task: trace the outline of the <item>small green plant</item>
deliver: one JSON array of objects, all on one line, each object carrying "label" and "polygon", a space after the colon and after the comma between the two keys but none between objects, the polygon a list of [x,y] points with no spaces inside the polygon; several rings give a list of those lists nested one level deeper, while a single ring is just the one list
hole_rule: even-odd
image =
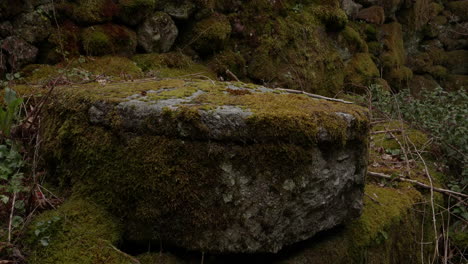
[{"label": "small green plant", "polygon": [[9,245],[6,248],[0,247],[0,256],[4,254],[4,250],[10,250],[12,241],[16,233],[21,227],[24,222],[24,217],[26,213],[26,199],[29,189],[25,183],[25,177],[23,171],[25,164],[20,149],[20,144],[12,139],[11,131],[20,120],[20,114],[21,106],[23,102],[22,98],[17,97],[16,92],[7,87],[4,90],[4,103],[0,110],[0,200],[0,204],[2,211],[7,213],[1,215],[1,224],[0,239],[4,244]]},{"label": "small green plant", "polygon": [[14,122],[18,121],[19,118],[20,108],[23,102],[23,98],[18,98],[15,91],[7,87],[5,90],[4,99],[5,107],[0,108],[0,132],[2,133],[2,137],[6,138],[10,137],[11,129],[13,128]]},{"label": "small green plant", "polygon": [[448,92],[439,87],[431,91],[425,91],[417,98],[411,95],[408,89],[393,95],[384,91],[378,85],[372,85],[371,90],[373,100],[372,104],[375,109],[380,111],[389,117],[398,119],[400,116],[414,126],[429,132],[440,145],[445,155],[446,162],[454,168],[460,179],[468,178],[468,170],[465,165],[468,164],[468,92],[462,88],[458,91]]},{"label": "small green plant", "polygon": [[45,247],[49,246],[50,242],[50,235],[55,224],[61,220],[61,217],[57,216],[53,216],[50,220],[37,222],[34,230],[34,234],[38,240],[41,245]]},{"label": "small green plant", "polygon": [[[439,87],[430,91],[424,91],[417,97],[412,96],[409,90],[403,90],[396,94],[392,94],[382,89],[377,85],[371,85],[370,91],[373,110],[378,112],[382,115],[394,119],[404,119],[414,127],[427,131],[439,145],[442,152],[437,154],[437,159],[451,168],[451,177],[447,177],[446,185],[451,190],[460,193],[468,193],[468,187],[468,93],[462,86],[460,90],[448,92]],[[464,252],[468,237],[465,233],[468,229],[468,210],[464,202],[448,197],[447,202],[450,215],[449,231],[450,245],[457,250],[448,249],[452,252]],[[393,155],[399,155],[399,150],[388,149],[387,153]],[[464,259],[463,254],[459,255],[460,259]]]}]

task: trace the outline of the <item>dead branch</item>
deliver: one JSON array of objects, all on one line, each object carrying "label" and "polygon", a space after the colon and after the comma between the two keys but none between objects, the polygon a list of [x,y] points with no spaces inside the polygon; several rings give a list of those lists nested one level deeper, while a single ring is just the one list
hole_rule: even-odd
[{"label": "dead branch", "polygon": [[226,74],[234,80],[238,82],[240,82],[240,79],[232,72],[228,69],[226,70]]},{"label": "dead branch", "polygon": [[382,205],[380,202],[368,194],[366,193],[364,193],[367,197],[376,203],[380,205]]},{"label": "dead branch", "polygon": [[390,130],[386,130],[376,131],[371,132],[372,135],[380,134],[395,133],[400,133],[403,131],[400,129],[394,129]]},{"label": "dead branch", "polygon": [[297,90],[280,88],[276,88],[276,90],[283,91],[288,93],[297,94],[303,94],[313,98],[325,100],[337,102],[348,104],[353,104],[355,103],[339,99],[331,98],[306,92]]},{"label": "dead branch", "polygon": [[12,225],[12,224],[14,212],[15,205],[16,199],[16,192],[14,192],[13,195],[11,209],[9,218],[8,229],[8,243],[12,242],[11,241]]},{"label": "dead branch", "polygon": [[[410,179],[408,179],[402,176],[393,177],[389,175],[381,173],[368,171],[368,175],[370,176],[387,179],[392,180],[396,180],[405,182],[409,182],[413,184],[417,185],[426,189],[431,189],[431,186],[428,185],[418,181]],[[447,195],[450,195],[457,196],[464,199],[468,199],[468,195],[461,193],[445,189],[434,187],[433,186],[433,190],[440,193]]]}]

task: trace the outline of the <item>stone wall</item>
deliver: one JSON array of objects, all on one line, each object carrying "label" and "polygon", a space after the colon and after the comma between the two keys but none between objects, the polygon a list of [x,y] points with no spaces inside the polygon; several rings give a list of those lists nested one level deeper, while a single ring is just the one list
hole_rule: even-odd
[{"label": "stone wall", "polygon": [[269,1],[265,0],[247,1],[220,1],[90,0],[59,1],[44,0],[7,0],[0,4],[0,37],[1,41],[0,68],[1,72],[16,72],[29,63],[54,63],[81,55],[96,56],[109,55],[130,56],[136,53],[161,53],[171,51],[181,52],[200,64],[208,65],[220,79],[233,80],[232,73],[242,80],[268,85],[305,90],[327,95],[335,95],[344,89],[360,92],[371,83],[388,84],[395,90],[410,86],[417,90],[422,87],[428,88],[438,85],[452,89],[466,84],[467,64],[466,16],[462,11],[467,1],[450,1],[442,5],[430,0],[406,1],[370,1],[364,0],[322,1]]}]

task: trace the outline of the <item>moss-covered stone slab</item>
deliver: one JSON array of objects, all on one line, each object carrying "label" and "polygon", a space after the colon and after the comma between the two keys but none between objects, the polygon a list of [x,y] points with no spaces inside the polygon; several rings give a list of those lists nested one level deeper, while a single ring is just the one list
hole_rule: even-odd
[{"label": "moss-covered stone slab", "polygon": [[51,102],[45,107],[42,135],[44,140],[43,153],[58,183],[78,195],[91,198],[125,223],[125,240],[144,243],[155,240],[192,250],[210,252],[276,252],[284,246],[312,237],[316,233],[346,222],[360,215],[367,160],[368,119],[366,109],[353,105],[315,99],[310,97],[243,83],[228,83],[194,80],[167,79],[162,81],[148,80],[103,85],[93,84],[55,88]]}]

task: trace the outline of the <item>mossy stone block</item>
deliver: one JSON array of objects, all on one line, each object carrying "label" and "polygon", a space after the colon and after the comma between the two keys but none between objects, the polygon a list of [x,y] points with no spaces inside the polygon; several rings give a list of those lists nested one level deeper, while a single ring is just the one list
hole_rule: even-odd
[{"label": "mossy stone block", "polygon": [[162,81],[146,80],[103,85],[89,84],[72,87],[57,87],[51,104],[45,110],[42,134],[44,139],[43,153],[56,176],[49,178],[76,194],[91,198],[125,223],[123,236],[129,241],[141,242],[156,240],[188,249],[209,252],[276,252],[284,246],[309,238],[318,232],[349,221],[360,214],[367,160],[368,117],[366,110],[358,106],[315,99],[310,97],[243,83],[228,83],[194,80],[167,79]]}]

